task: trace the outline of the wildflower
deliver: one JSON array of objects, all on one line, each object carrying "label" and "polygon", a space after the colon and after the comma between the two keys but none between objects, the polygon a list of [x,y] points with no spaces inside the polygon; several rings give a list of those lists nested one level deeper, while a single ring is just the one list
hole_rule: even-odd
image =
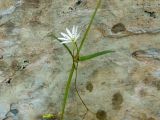
[{"label": "wildflower", "polygon": [[80,33],[78,33],[78,26],[73,26],[72,31],[70,31],[67,27],[66,30],[67,34],[62,32],[61,31],[61,35],[64,36],[57,39],[61,40],[61,44],[69,43],[72,42],[76,42],[80,35]]}]

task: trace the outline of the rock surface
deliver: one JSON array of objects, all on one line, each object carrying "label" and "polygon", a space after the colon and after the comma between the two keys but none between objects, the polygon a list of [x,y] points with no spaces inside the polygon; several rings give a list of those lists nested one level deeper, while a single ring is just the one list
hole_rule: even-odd
[{"label": "rock surface", "polygon": [[[80,63],[78,73],[78,89],[82,98],[90,110],[85,116],[85,120],[160,120],[160,114],[160,65],[160,0],[102,0],[101,6],[97,14],[93,25],[81,54],[87,54],[102,50],[111,49],[116,51],[115,53],[97,58],[90,61]],[[74,25],[78,25],[82,35],[83,34],[96,5],[96,0],[0,0],[0,120],[42,120],[42,115],[49,113],[57,114],[60,110],[65,86],[71,62],[69,62],[70,58],[64,47],[47,35],[53,33],[57,35],[67,27],[71,28]],[[65,120],[81,120],[86,112],[84,106],[76,95],[74,88],[74,84],[72,84],[65,116]]]}]

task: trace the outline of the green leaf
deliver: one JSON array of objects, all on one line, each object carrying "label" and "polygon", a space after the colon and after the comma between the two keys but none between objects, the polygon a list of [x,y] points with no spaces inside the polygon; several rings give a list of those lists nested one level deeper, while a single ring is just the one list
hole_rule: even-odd
[{"label": "green leaf", "polygon": [[104,51],[103,51],[91,54],[90,55],[82,56],[79,57],[79,61],[85,61],[99,56],[109,53],[116,52],[111,50],[106,50]]},{"label": "green leaf", "polygon": [[85,32],[79,47],[79,51],[78,51],[79,53],[81,49],[88,34],[94,19],[98,9],[101,3],[101,0],[98,0],[97,3],[97,5],[94,12],[91,17],[89,24]]}]

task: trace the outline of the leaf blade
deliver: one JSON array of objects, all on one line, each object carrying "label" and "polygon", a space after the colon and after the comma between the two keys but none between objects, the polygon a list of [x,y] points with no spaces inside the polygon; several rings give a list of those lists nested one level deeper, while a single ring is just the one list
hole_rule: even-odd
[{"label": "leaf blade", "polygon": [[114,52],[116,51],[110,50],[105,50],[103,51],[94,53],[89,55],[83,56],[81,56],[79,57],[79,61],[85,61],[99,56],[110,53]]},{"label": "leaf blade", "polygon": [[88,34],[92,24],[97,12],[99,7],[100,7],[101,1],[102,0],[98,0],[97,3],[97,5],[94,11],[94,13],[93,13],[89,22],[89,24],[84,34],[79,47],[79,51],[78,51],[80,54],[80,50],[81,50],[85,40]]}]

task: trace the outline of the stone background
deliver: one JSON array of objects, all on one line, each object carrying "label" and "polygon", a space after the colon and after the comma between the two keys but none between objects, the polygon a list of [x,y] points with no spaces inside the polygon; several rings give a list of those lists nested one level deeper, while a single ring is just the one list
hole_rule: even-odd
[{"label": "stone background", "polygon": [[[97,58],[90,61],[80,63],[78,81],[78,88],[82,98],[90,109],[84,120],[160,120],[160,39],[160,0],[103,0],[89,35],[81,54],[87,54],[102,50],[111,49],[116,51],[115,53]],[[64,31],[66,26],[70,28],[74,25],[78,25],[82,35],[94,10],[96,4],[96,0],[0,0],[0,120],[42,120],[41,116],[46,113],[58,114],[60,108],[66,81],[70,67],[70,58],[64,47],[47,35],[53,33],[59,36],[60,31]],[[80,100],[75,93],[74,86],[72,85],[66,112],[65,120],[81,120],[86,111]]]}]

